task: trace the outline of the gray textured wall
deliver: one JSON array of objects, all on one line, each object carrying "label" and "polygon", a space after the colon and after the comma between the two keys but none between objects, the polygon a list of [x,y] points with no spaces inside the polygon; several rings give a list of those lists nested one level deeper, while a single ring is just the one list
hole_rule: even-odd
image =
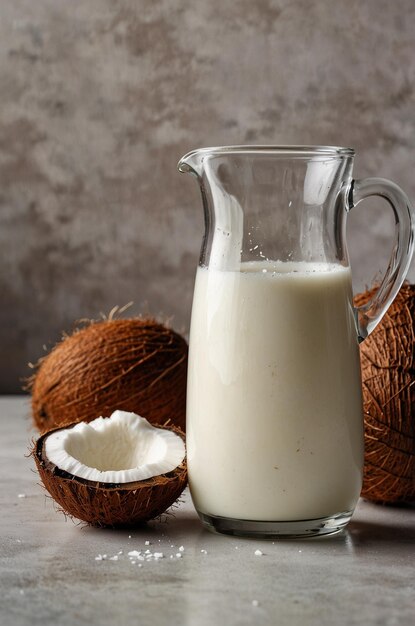
[{"label": "gray textured wall", "polygon": [[[240,143],[316,143],[350,145],[357,149],[356,176],[377,175],[392,178],[415,199],[415,0],[211,0],[189,2],[184,0],[2,0],[0,7],[0,295],[0,392],[20,390],[19,377],[28,374],[26,363],[42,354],[42,345],[51,343],[79,317],[93,317],[134,299],[130,313],[147,311],[172,317],[175,328],[185,331],[189,319],[193,280],[203,227],[201,204],[195,181],[176,173],[176,161],[186,150],[205,145]],[[383,205],[369,202],[350,217],[349,237],[357,289],[368,282],[385,263],[393,223]]]}]

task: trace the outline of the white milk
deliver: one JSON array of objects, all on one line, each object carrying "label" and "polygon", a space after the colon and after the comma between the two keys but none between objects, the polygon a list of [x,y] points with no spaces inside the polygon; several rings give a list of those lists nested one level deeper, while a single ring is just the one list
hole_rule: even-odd
[{"label": "white milk", "polygon": [[363,427],[359,353],[351,301],[351,275],[349,269],[327,264],[254,262],[241,264],[241,272],[201,268],[197,270],[191,326],[188,387],[187,434],[189,480],[195,506],[202,513],[238,519],[277,521],[316,519],[353,510],[360,493],[363,458]]}]

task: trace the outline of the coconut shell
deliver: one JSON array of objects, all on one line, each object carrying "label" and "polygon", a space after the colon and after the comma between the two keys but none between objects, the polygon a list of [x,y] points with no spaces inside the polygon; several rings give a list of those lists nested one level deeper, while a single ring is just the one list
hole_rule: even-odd
[{"label": "coconut shell", "polygon": [[[364,478],[362,496],[371,501],[383,503],[410,503],[415,501],[415,369],[414,355],[415,335],[415,285],[405,284],[379,324],[360,347],[364,406],[365,436],[365,451]],[[358,307],[364,304],[372,297],[375,289],[355,297],[355,303]]]},{"label": "coconut shell", "polygon": [[137,413],[153,424],[172,424],[185,431],[186,380],[187,376],[187,344],[183,337],[172,330],[150,319],[135,318],[110,320],[93,323],[65,338],[53,348],[51,352],[40,360],[28,386],[32,396],[32,413],[35,426],[43,433],[55,427],[81,421],[88,422],[100,416],[107,416],[117,409]]},{"label": "coconut shell", "polygon": [[[44,451],[44,443],[49,434],[62,428],[57,428],[41,436],[35,443],[32,451],[40,477],[45,488],[65,515],[84,521],[93,526],[100,527],[132,527],[144,523],[161,515],[177,500],[187,485],[187,473],[186,458],[174,471],[146,480],[121,484],[99,483],[76,477],[62,470],[48,460]],[[169,429],[185,439],[184,433],[178,428],[170,427]]]}]

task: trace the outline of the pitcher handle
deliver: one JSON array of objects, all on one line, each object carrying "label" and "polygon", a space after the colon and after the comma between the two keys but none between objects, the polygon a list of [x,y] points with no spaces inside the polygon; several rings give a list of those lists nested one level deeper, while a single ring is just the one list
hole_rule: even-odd
[{"label": "pitcher handle", "polygon": [[414,249],[415,225],[415,212],[406,195],[398,185],[386,179],[378,178],[352,179],[346,198],[346,208],[348,212],[364,199],[373,196],[379,196],[387,200],[393,211],[395,218],[395,239],[387,270],[383,279],[378,289],[374,295],[365,305],[355,308],[355,313],[359,338],[359,342],[363,341],[373,330],[380,321],[400,289],[408,271]]}]

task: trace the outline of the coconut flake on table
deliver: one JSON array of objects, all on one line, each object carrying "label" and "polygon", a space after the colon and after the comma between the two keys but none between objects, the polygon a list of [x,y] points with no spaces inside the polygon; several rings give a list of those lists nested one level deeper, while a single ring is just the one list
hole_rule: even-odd
[{"label": "coconut flake on table", "polygon": [[137,557],[141,555],[141,551],[133,550],[128,552],[128,556],[131,558],[133,558]]}]

